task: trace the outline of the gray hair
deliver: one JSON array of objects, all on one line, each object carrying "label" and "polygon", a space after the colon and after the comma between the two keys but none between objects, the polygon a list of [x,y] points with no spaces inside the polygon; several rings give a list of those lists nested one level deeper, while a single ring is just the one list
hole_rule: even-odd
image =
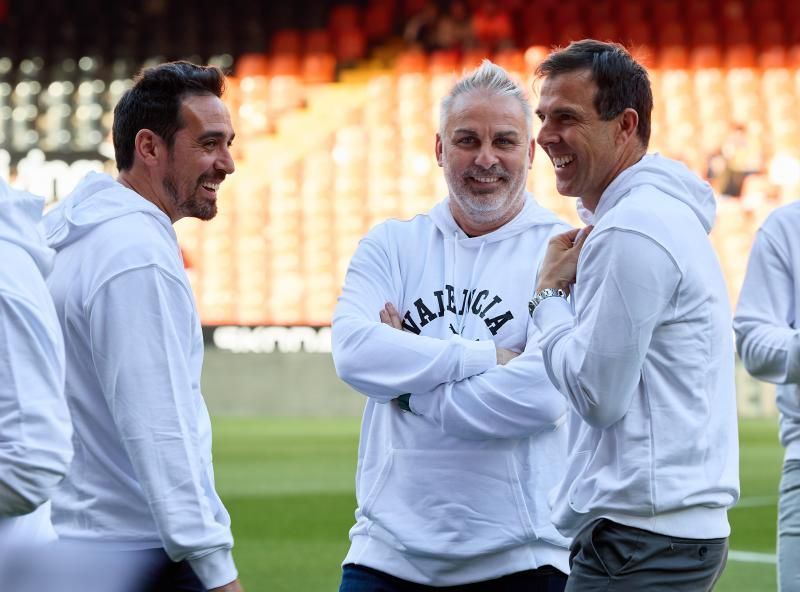
[{"label": "gray hair", "polygon": [[503,68],[485,58],[479,67],[465,75],[455,84],[447,95],[440,101],[439,132],[443,133],[454,100],[460,95],[475,91],[484,91],[501,96],[508,96],[516,98],[522,107],[525,116],[527,131],[531,133],[533,119],[532,108],[524,89],[517,84]]}]

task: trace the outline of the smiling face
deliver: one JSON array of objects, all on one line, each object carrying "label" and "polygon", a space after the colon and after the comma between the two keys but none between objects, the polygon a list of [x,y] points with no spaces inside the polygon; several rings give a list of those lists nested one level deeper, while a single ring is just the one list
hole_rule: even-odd
[{"label": "smiling face", "polygon": [[542,123],[537,140],[555,166],[557,190],[564,196],[582,197],[584,206],[594,211],[604,190],[619,173],[630,164],[623,154],[629,149],[629,134],[626,126],[630,126],[630,118],[635,116],[635,111],[629,109],[619,116],[607,121],[601,119],[594,105],[594,100],[597,88],[589,70],[580,70],[546,77],[540,89],[540,99],[536,113]]},{"label": "smiling face", "polygon": [[447,119],[436,139],[436,159],[443,168],[449,191],[451,212],[459,226],[470,236],[486,234],[505,224],[520,212],[524,204],[527,173],[532,163],[534,148],[522,106],[517,98],[478,90],[459,95],[452,101]]},{"label": "smiling face", "polygon": [[173,144],[169,151],[161,185],[170,197],[170,218],[174,221],[184,217],[193,217],[208,221],[217,214],[217,192],[226,175],[234,173],[235,167],[229,150],[234,134],[228,110],[219,97],[208,95],[189,95],[182,101],[181,112],[182,128],[175,133]]}]

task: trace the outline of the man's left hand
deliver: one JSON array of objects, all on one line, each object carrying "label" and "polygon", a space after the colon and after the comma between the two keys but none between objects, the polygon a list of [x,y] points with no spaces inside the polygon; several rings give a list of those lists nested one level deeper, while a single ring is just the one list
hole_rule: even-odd
[{"label": "man's left hand", "polygon": [[537,292],[546,288],[559,288],[569,295],[570,287],[576,279],[578,257],[585,241],[593,228],[592,226],[588,226],[583,229],[574,229],[551,238],[542,264],[536,288]]},{"label": "man's left hand", "polygon": [[401,318],[395,307],[390,303],[386,303],[385,307],[379,313],[381,322],[394,328],[402,331],[402,323]]}]

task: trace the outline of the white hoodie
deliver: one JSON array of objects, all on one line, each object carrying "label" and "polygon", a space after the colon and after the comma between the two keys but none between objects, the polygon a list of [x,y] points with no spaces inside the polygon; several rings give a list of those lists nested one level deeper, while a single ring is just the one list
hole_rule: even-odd
[{"label": "white hoodie", "polygon": [[738,500],[738,445],[734,382],[734,354],[729,304],[722,272],[707,235],[715,217],[715,199],[709,186],[681,164],[652,154],[624,171],[605,189],[594,215],[595,227],[580,254],[573,305],[560,298],[545,299],[533,314],[550,378],[570,402],[569,426],[570,458],[566,476],[553,497],[555,523],[563,534],[572,535],[602,516],[623,524],[671,536],[694,538],[728,537],[727,509]]},{"label": "white hoodie", "polygon": [[71,471],[53,500],[55,528],[63,538],[100,543],[104,549],[131,550],[163,547],[173,561],[188,560],[198,577],[209,589],[235,580],[229,516],[214,489],[210,420],[199,387],[204,346],[199,319],[173,227],[167,215],[150,202],[106,175],[90,173],[67,198],[43,218],[49,244],[57,250],[55,266],[48,282],[61,322],[67,347],[66,392],[75,428],[75,457]]},{"label": "white hoodie", "polygon": [[800,459],[800,327],[800,232],[800,202],[795,202],[775,210],[766,220],[755,238],[734,321],[738,350],[748,372],[758,379],[777,384],[777,402],[780,413],[780,439],[786,448],[786,459]]},{"label": "white hoodie", "polygon": [[54,254],[47,246],[37,224],[41,218],[44,199],[12,189],[0,179],[0,547],[41,543],[55,539],[50,517],[49,497],[66,472],[72,457],[71,424],[64,396],[64,347],[60,328],[44,278],[50,271]]},{"label": "white hoodie", "polygon": [[[390,221],[376,227],[361,242],[353,258],[333,320],[333,357],[339,377],[369,397],[363,418],[356,479],[357,519],[350,533],[352,544],[344,562],[368,566],[410,581],[435,586],[449,586],[490,579],[548,564],[568,572],[567,540],[558,534],[550,521],[546,495],[562,475],[566,448],[563,399],[547,380],[538,347],[532,347],[505,366],[496,366],[496,347],[523,351],[530,322],[526,307],[534,291],[535,275],[550,237],[569,228],[529,198],[516,218],[490,234],[469,239],[454,221],[446,199],[429,213],[405,222]],[[378,312],[390,301],[404,318],[403,332],[380,323]],[[411,392],[410,406],[420,417],[402,411],[389,400]]]}]

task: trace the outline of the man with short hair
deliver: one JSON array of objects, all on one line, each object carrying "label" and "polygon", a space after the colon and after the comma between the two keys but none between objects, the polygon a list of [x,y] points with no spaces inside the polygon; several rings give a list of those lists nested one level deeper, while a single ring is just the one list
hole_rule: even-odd
[{"label": "man with short hair", "polygon": [[710,591],[725,565],[729,530],[726,510],[738,500],[738,449],[730,307],[723,275],[708,237],[715,217],[715,198],[709,186],[680,163],[647,153],[652,96],[646,70],[620,45],[585,39],[551,53],[536,71],[542,79],[537,114],[542,123],[537,140],[555,167],[557,190],[563,195],[580,197],[580,210],[592,227],[586,232],[572,231],[555,237],[548,247],[530,308],[549,377],[569,403],[568,421],[570,449],[566,476],[553,496],[555,524],[564,535],[574,537],[568,591]]},{"label": "man with short hair", "polygon": [[218,187],[235,168],[229,148],[234,135],[227,109],[223,103],[224,75],[216,68],[175,61],[144,70],[115,107],[113,135],[119,178],[89,173],[72,193],[43,218],[49,244],[57,251],[55,268],[48,282],[63,329],[67,352],[66,393],[75,424],[76,454],[72,469],[54,499],[54,523],[62,539],[129,556],[132,562],[150,561],[153,574],[142,574],[144,590],[240,591],[231,551],[230,518],[214,488],[209,417],[200,390],[203,343],[199,318],[172,224],[187,215],[207,221],[215,216]]},{"label": "man with short hair", "polygon": [[568,227],[524,191],[534,149],[531,108],[524,93],[502,69],[486,60],[480,68],[462,78],[442,101],[435,152],[450,194],[432,210],[409,221],[389,221],[374,228],[360,244],[352,260],[332,323],[334,360],[339,377],[368,397],[362,426],[356,488],[358,506],[340,588],[341,592],[413,591],[452,586],[473,592],[561,591],[566,581],[568,541],[551,525],[546,494],[561,477],[567,442],[561,427],[566,404],[547,379],[538,347],[525,347],[531,324],[527,312],[538,264],[550,237]]},{"label": "man with short hair", "polygon": [[772,211],[759,230],[754,241],[734,320],[738,351],[746,369],[754,377],[777,385],[777,402],[780,420],[780,440],[785,449],[778,507],[777,573],[780,592],[800,592],[800,241],[797,236],[800,225],[800,202],[794,202]]}]

